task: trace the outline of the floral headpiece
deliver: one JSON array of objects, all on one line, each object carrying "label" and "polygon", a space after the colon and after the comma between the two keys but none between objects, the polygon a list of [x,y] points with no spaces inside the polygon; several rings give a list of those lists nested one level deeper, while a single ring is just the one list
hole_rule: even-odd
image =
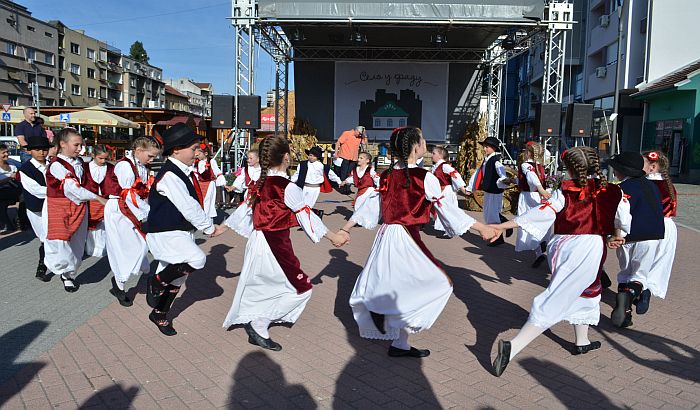
[{"label": "floral headpiece", "polygon": [[658,152],[654,151],[652,151],[645,154],[645,155],[648,160],[652,161],[656,161],[658,160],[660,156]]}]

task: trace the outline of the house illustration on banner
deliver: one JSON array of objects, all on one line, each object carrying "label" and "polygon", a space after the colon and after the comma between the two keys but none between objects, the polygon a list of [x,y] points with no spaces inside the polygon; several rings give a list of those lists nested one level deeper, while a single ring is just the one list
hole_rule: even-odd
[{"label": "house illustration on banner", "polygon": [[373,129],[392,129],[398,127],[405,127],[406,125],[409,114],[406,112],[394,102],[388,102],[379,109],[373,113],[372,118]]}]

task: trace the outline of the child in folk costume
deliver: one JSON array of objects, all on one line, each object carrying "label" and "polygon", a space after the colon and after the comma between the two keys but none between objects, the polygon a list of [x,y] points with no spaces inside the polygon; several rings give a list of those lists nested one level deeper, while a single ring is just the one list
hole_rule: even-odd
[{"label": "child in folk costume", "polygon": [[343,183],[338,176],[330,169],[330,165],[325,165],[318,160],[322,158],[323,152],[320,147],[315,146],[310,149],[305,151],[308,157],[307,161],[300,162],[296,172],[292,177],[291,181],[303,189],[305,202],[319,217],[323,217],[323,211],[314,209],[313,208],[321,192],[326,193],[332,192],[330,181],[340,184]]},{"label": "child in folk costume", "polygon": [[565,320],[573,324],[576,340],[572,355],[583,354],[601,347],[600,341],[591,342],[588,338],[589,325],[597,325],[600,315],[600,296],[602,289],[600,282],[600,273],[606,254],[606,237],[609,246],[614,247],[624,243],[623,232],[629,232],[631,221],[628,202],[618,186],[607,183],[600,169],[599,159],[595,150],[589,147],[577,147],[565,151],[562,159],[572,179],[563,181],[562,186],[554,192],[551,199],[510,221],[494,226],[500,230],[518,227],[527,231],[537,239],[544,238],[553,224],[553,236],[549,242],[547,254],[552,272],[551,281],[547,289],[534,298],[528,320],[515,338],[509,341],[499,340],[496,358],[493,365],[495,375],[500,376],[510,361],[525,347],[539,335],[560,321]]},{"label": "child in folk costume", "polygon": [[248,342],[273,351],[281,351],[281,346],[270,338],[268,328],[271,322],[295,323],[312,295],[312,286],[309,279],[300,266],[300,262],[293,252],[289,228],[300,225],[312,242],[319,242],[324,236],[336,246],[346,243],[347,237],[329,231],[308,205],[303,190],[289,181],[286,173],[290,162],[289,144],[283,136],[271,136],[264,139],[259,146],[261,173],[254,195],[250,200],[253,204],[253,230],[247,242],[242,269],[231,308],[223,324],[224,329],[235,324],[243,324],[249,337]]},{"label": "child in folk costume", "polygon": [[[379,183],[379,176],[371,165],[372,159],[372,155],[366,152],[361,152],[358,156],[358,163],[355,169],[352,170],[349,176],[340,186],[353,185],[357,188],[357,193],[353,203],[353,207],[356,211],[367,205],[370,201],[370,199]],[[366,221],[356,220],[357,223],[370,229],[375,228],[371,221]],[[358,216],[364,213],[358,212]]]},{"label": "child in folk costume", "polygon": [[45,253],[44,243],[46,238],[46,228],[42,220],[43,208],[47,191],[45,174],[47,167],[46,156],[52,146],[46,137],[40,136],[30,136],[26,138],[27,142],[27,150],[32,156],[31,160],[23,163],[19,170],[24,199],[27,209],[27,216],[34,232],[41,244],[39,248],[39,260],[36,272],[36,278],[42,281],[47,282],[51,280],[52,274],[48,272],[44,261]]},{"label": "child in folk costume", "polygon": [[141,223],[147,219],[150,208],[147,201],[149,190],[147,182],[149,178],[149,166],[160,153],[160,145],[155,139],[148,137],[139,137],[133,141],[130,154],[126,155],[114,165],[113,184],[119,186],[116,194],[111,195],[105,207],[104,218],[106,237],[106,246],[110,267],[113,274],[110,292],[119,302],[123,306],[129,306],[133,304],[125,289],[125,285],[130,276],[149,272],[148,249],[145,233]]},{"label": "child in folk costume", "polygon": [[[85,188],[99,196],[108,199],[112,196],[118,196],[121,190],[118,185],[113,183],[115,179],[114,174],[114,165],[106,161],[111,157],[112,152],[103,145],[94,145],[93,159],[84,165],[86,181]],[[88,235],[85,248],[86,255],[98,257],[106,256],[106,245],[104,215],[104,205],[96,201],[90,201],[88,208],[89,217],[88,222]]]},{"label": "child in folk costume", "polygon": [[613,324],[619,327],[627,327],[632,325],[632,304],[636,305],[636,314],[644,314],[648,310],[651,293],[650,287],[654,286],[653,292],[660,291],[651,275],[658,247],[665,234],[665,227],[661,193],[657,185],[645,177],[644,160],[641,154],[634,152],[623,152],[609,159],[609,164],[613,169],[615,177],[621,181],[620,186],[629,197],[632,220],[631,230],[625,239],[625,244],[616,250],[620,268],[617,278],[618,284],[618,293],[615,307],[612,312],[611,317]]},{"label": "child in folk costume", "polygon": [[475,221],[452,203],[442,200],[442,189],[438,180],[432,173],[415,165],[417,161],[427,150],[420,128],[407,127],[394,130],[391,136],[392,156],[398,157],[398,161],[381,175],[380,186],[371,198],[372,204],[358,209],[341,231],[347,231],[359,221],[371,221],[375,226],[381,215],[384,223],[379,229],[366,264],[355,285],[349,301],[362,338],[392,340],[387,355],[394,357],[424,357],[430,354],[429,350],[416,349],[408,343],[409,334],[429,329],[441,313],[452,293],[452,284],[439,262],[426,247],[420,236],[421,226],[430,220],[431,209],[435,209],[447,233],[451,236],[459,236],[471,228],[477,231],[486,239],[495,238],[495,230]]},{"label": "child in folk costume", "polygon": [[210,159],[211,153],[208,146],[203,143],[199,145],[193,165],[195,174],[199,183],[200,189],[204,195],[203,207],[206,214],[211,218],[217,217],[216,202],[216,188],[225,185],[225,178],[214,158]]},{"label": "child in folk costume", "polygon": [[241,169],[241,171],[234,181],[232,186],[227,186],[226,189],[230,192],[245,193],[244,198],[234,212],[227,219],[224,224],[242,236],[249,237],[252,232],[252,219],[253,215],[251,197],[255,191],[255,187],[262,171],[259,162],[259,155],[257,149],[250,149],[247,154],[247,165]]},{"label": "child in folk costume", "polygon": [[[507,187],[511,181],[506,172],[506,169],[500,161],[500,155],[496,153],[499,148],[500,144],[499,140],[494,137],[488,137],[480,143],[483,147],[485,155],[484,161],[477,171],[470,178],[467,188],[467,195],[471,195],[476,190],[480,190],[484,191],[483,202],[483,213],[485,224],[496,224],[502,222],[502,217],[500,213],[503,207],[503,192]],[[502,237],[489,244],[489,246],[496,246],[505,242]],[[510,237],[512,230],[505,233]]]},{"label": "child in folk costume", "polygon": [[[525,160],[520,166],[518,170],[518,187],[520,191],[518,202],[518,216],[523,215],[532,209],[540,206],[543,200],[551,199],[551,195],[543,186],[545,178],[545,170],[543,165],[544,157],[544,148],[539,144],[533,141],[527,143],[525,151]],[[515,252],[534,250],[536,254],[536,258],[532,265],[535,268],[539,267],[542,262],[546,260],[544,253],[546,246],[546,242],[539,240],[525,230],[520,228],[517,233]]]},{"label": "child in folk costume", "polygon": [[60,277],[67,292],[76,292],[80,285],[74,281],[82,261],[87,236],[88,214],[88,201],[95,200],[104,205],[107,200],[84,188],[86,180],[82,159],[78,156],[83,146],[83,140],[76,130],[71,128],[65,128],[58,133],[54,140],[58,147],[58,155],[52,159],[46,174],[47,192],[47,199],[44,204],[45,209],[42,213],[46,219],[47,235],[45,243],[45,264],[49,270]]},{"label": "child in folk costume", "polygon": [[154,257],[159,263],[156,272],[148,278],[147,294],[147,302],[153,309],[148,317],[164,335],[171,336],[177,333],[167,315],[180,289],[189,274],[205,266],[206,256],[196,243],[193,234],[195,230],[201,230],[206,234],[218,234],[223,230],[212,224],[212,220],[202,209],[203,196],[191,167],[201,138],[183,123],[178,123],[163,132],[164,147],[163,154],[169,157],[157,174],[149,192],[148,202],[150,206],[148,217],[148,232],[146,236],[147,245]]},{"label": "child in folk costume", "polygon": [[[440,184],[442,190],[443,202],[449,202],[458,208],[458,199],[455,191],[462,191],[465,195],[467,194],[466,185],[462,177],[457,170],[453,168],[450,164],[445,161],[448,159],[448,151],[443,147],[437,146],[432,149],[432,157],[433,165],[431,171],[436,177]],[[435,218],[434,229],[440,231],[445,231],[439,218]]]}]

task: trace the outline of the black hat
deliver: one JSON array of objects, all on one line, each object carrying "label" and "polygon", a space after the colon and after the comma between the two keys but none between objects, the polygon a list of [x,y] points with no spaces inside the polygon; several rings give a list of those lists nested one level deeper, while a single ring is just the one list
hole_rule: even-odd
[{"label": "black hat", "polygon": [[173,149],[179,147],[186,147],[203,138],[197,134],[185,124],[180,121],[163,132],[162,136],[164,141],[163,148],[163,154],[167,155],[171,154]]},{"label": "black hat", "polygon": [[639,153],[633,152],[621,152],[621,153],[610,158],[608,164],[614,169],[629,177],[640,177],[646,174],[643,169],[644,165],[643,157]]},{"label": "black hat", "polygon": [[40,149],[48,149],[52,147],[52,145],[49,141],[47,137],[43,136],[29,136],[25,138],[27,143],[26,148],[27,150]]},{"label": "black hat", "polygon": [[498,150],[500,146],[500,142],[497,138],[493,137],[487,137],[486,139],[480,142],[479,143],[479,144],[484,145],[488,145],[492,147],[496,150]]},{"label": "black hat", "polygon": [[313,155],[318,158],[322,158],[323,153],[322,149],[318,146],[315,146],[307,150],[305,150],[305,153],[308,155]]}]

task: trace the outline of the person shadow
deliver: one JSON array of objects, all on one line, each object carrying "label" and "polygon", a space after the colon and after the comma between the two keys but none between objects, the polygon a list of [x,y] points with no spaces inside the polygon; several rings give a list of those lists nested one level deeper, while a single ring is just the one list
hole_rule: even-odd
[{"label": "person shadow", "polygon": [[[30,229],[23,231],[17,231],[4,236],[0,237],[0,249],[8,249],[11,247],[19,245],[19,246],[28,244],[32,242],[36,237],[32,229]],[[38,259],[38,253],[39,243],[37,243],[36,250],[37,261]]]},{"label": "person shadow", "polygon": [[348,219],[353,215],[354,211],[351,209],[345,206],[336,206],[333,211],[326,214],[326,216],[337,214],[341,215],[344,219]]},{"label": "person shadow", "polygon": [[[328,252],[332,256],[329,264],[310,281],[317,285],[323,283],[323,277],[337,279],[337,289],[333,314],[341,323],[346,333],[347,340],[354,350],[353,356],[346,364],[337,378],[332,408],[346,408],[349,403],[362,398],[366,398],[382,406],[406,407],[405,403],[395,400],[384,392],[399,389],[412,392],[411,405],[424,409],[441,407],[422,369],[422,360],[412,358],[391,358],[387,356],[388,341],[368,340],[360,337],[349,301],[353,289],[362,267],[347,259],[348,255],[344,250],[333,249]],[[387,295],[388,299],[396,296]]]},{"label": "person shadow", "polygon": [[[111,269],[109,263],[108,257],[106,255],[99,258],[100,259],[91,266],[79,274],[77,278],[78,283],[82,285],[87,284],[98,283],[105,279],[111,273]],[[84,260],[88,258],[93,258],[91,257],[84,257]]]},{"label": "person shadow", "polygon": [[173,321],[176,318],[185,310],[198,302],[215,298],[224,294],[224,290],[217,282],[217,278],[221,277],[226,278],[232,278],[238,276],[240,273],[229,272],[227,268],[227,261],[225,256],[233,247],[223,244],[217,244],[212,247],[208,256],[205,268],[193,273],[192,277],[188,278],[183,293],[176,299],[170,312]]},{"label": "person shadow", "polygon": [[39,335],[45,331],[49,324],[48,322],[40,320],[36,320],[20,326],[0,336],[0,409],[9,400],[21,391],[35,378],[38,373],[47,364],[39,362],[33,362],[17,363],[16,361],[26,347],[30,345]]},{"label": "person shadow", "polygon": [[[584,379],[567,369],[559,365],[549,361],[532,358],[525,358],[518,363],[555,396],[565,407],[572,408],[583,406],[602,409],[632,409],[627,406],[621,407],[616,405],[602,392],[597,389]],[[571,392],[572,388],[580,393],[580,396],[585,396],[585,402],[581,402],[579,395],[574,396]],[[544,368],[548,369],[548,373],[556,375],[556,376],[545,375],[540,371]],[[590,402],[590,406],[585,404]]]},{"label": "person shadow", "polygon": [[315,409],[319,407],[308,390],[302,384],[289,384],[285,378],[282,368],[263,351],[255,351],[246,354],[239,362],[233,376],[233,384],[229,393],[227,409],[237,409],[261,406],[267,408],[287,408],[291,407],[305,409]]},{"label": "person shadow", "polygon": [[90,397],[82,404],[77,408],[80,410],[84,410],[97,408],[122,409],[131,408],[134,400],[140,389],[134,385],[125,390],[120,384],[115,384],[98,391]]}]

